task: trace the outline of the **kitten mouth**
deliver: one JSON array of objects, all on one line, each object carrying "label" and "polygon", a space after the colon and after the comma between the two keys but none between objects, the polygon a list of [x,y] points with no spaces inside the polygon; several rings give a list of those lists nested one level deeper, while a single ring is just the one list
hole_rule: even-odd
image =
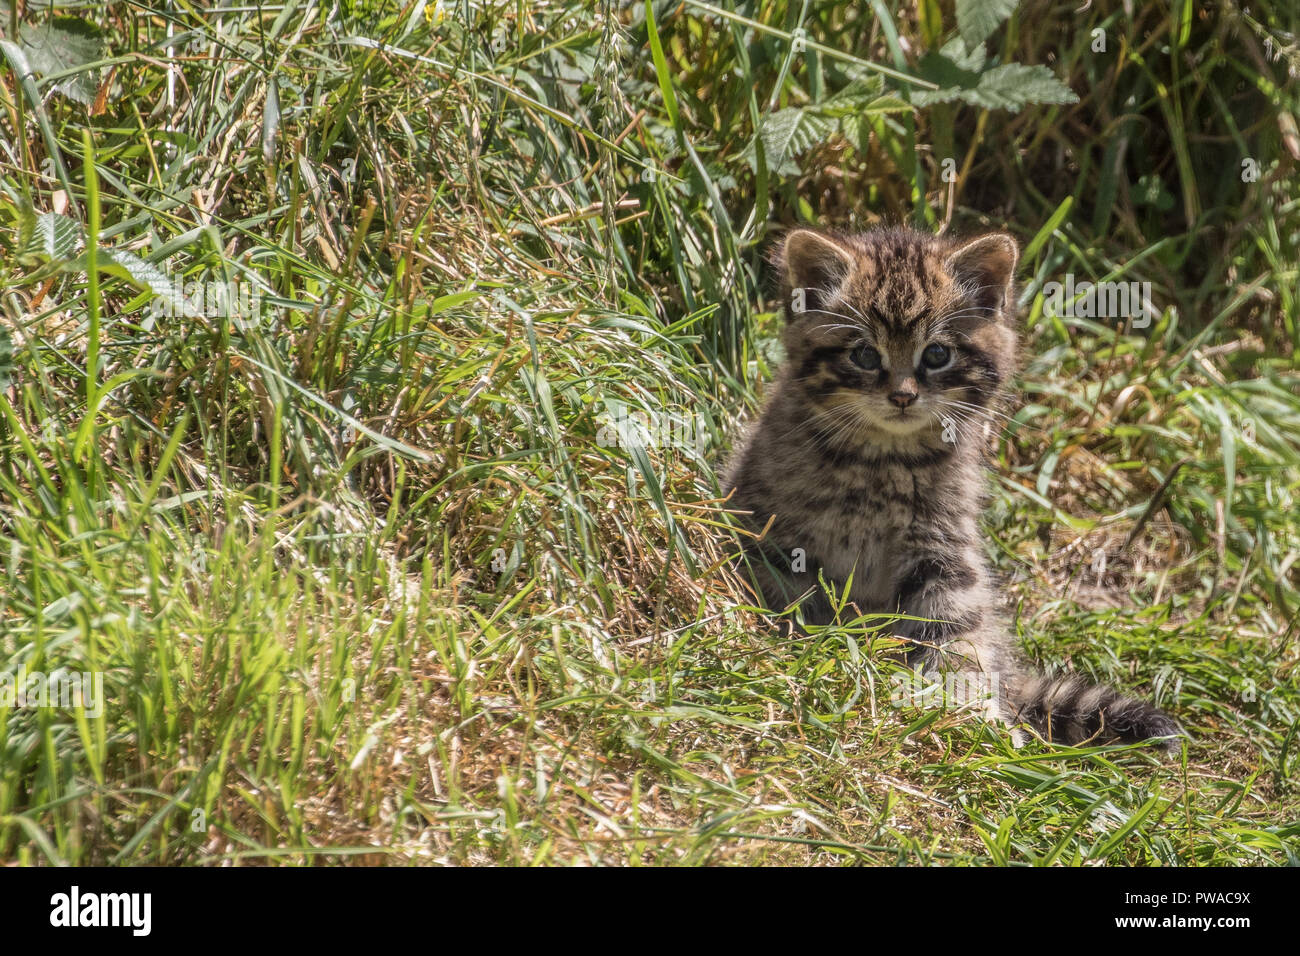
[{"label": "kitten mouth", "polygon": [[929,417],[914,409],[900,409],[893,413],[884,415],[877,419],[876,424],[879,429],[890,434],[898,436],[914,434],[925,426]]},{"label": "kitten mouth", "polygon": [[896,411],[886,416],[886,420],[898,422],[919,423],[925,421],[928,416],[921,410],[915,407],[900,408]]}]

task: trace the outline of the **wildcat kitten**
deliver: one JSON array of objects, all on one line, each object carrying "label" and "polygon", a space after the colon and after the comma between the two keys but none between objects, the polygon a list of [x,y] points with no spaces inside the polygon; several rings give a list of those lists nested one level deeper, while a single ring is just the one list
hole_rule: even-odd
[{"label": "wildcat kitten", "polygon": [[1001,619],[979,538],[978,516],[984,497],[984,441],[1016,359],[1013,275],[1019,252],[1012,237],[996,233],[960,243],[897,228],[847,237],[800,229],[786,236],[774,258],[783,276],[787,322],[783,338],[787,356],[758,423],[730,467],[725,486],[753,529],[768,532],[747,547],[765,601],[772,610],[784,608],[809,591],[801,609],[807,624],[829,624],[835,613],[818,583],[819,570],[839,593],[852,578],[847,597],[861,612],[902,613],[931,620],[896,620],[891,631],[913,643],[907,661],[920,671],[989,675],[989,715],[1033,727],[1043,738],[1060,743],[1139,741],[1162,736],[1170,749],[1179,725],[1154,707],[1073,675],[1052,679],[1031,674],[1017,659],[1010,630]]}]

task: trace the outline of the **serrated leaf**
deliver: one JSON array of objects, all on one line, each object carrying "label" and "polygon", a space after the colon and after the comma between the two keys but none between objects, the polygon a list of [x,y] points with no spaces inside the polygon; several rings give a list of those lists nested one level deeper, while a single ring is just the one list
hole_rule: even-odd
[{"label": "serrated leaf", "polygon": [[174,299],[178,294],[169,275],[154,264],[121,250],[110,248],[99,248],[99,270],[132,282],[138,286],[149,290],[157,296]]},{"label": "serrated leaf", "polygon": [[841,121],[844,137],[860,152],[864,153],[868,151],[870,138],[874,128],[871,120],[872,116],[898,112],[912,112],[915,107],[910,103],[896,96],[888,95],[877,98],[867,105],[855,115],[842,117]]},{"label": "serrated leaf", "polygon": [[959,33],[968,48],[973,49],[984,42],[997,28],[1018,7],[1018,0],[956,0],[956,13]]},{"label": "serrated leaf", "polygon": [[921,77],[935,84],[939,88],[935,90],[912,90],[908,96],[916,106],[924,106],[938,102],[945,102],[956,99],[959,91],[977,86],[986,57],[982,45],[978,45],[973,52],[968,52],[960,37],[956,37],[939,50],[926,53],[918,63],[918,71]]},{"label": "serrated leaf", "polygon": [[844,90],[814,108],[819,115],[838,118],[843,117],[859,116],[864,114],[909,111],[914,107],[894,94],[881,95],[877,92],[857,92],[851,95],[846,95]]},{"label": "serrated leaf", "polygon": [[[835,121],[815,109],[793,107],[780,110],[763,118],[758,134],[762,141],[768,167],[780,175],[798,175],[799,167],[792,161],[793,157],[813,146],[825,141],[835,129]],[[755,149],[752,143],[745,151],[753,166]]]},{"label": "serrated leaf", "polygon": [[68,261],[73,258],[84,241],[84,235],[81,226],[76,220],[51,212],[37,215],[29,241],[21,250],[20,256],[25,259],[35,259],[58,262]]},{"label": "serrated leaf", "polygon": [[99,82],[98,70],[80,69],[103,59],[105,51],[104,34],[94,24],[80,18],[63,16],[53,18],[40,25],[24,25],[20,30],[19,39],[34,73],[44,76],[79,71],[58,81],[54,87],[58,92],[84,105],[93,104]]},{"label": "serrated leaf", "polygon": [[1077,102],[1078,96],[1046,67],[1041,65],[1007,64],[989,70],[982,74],[971,101],[990,108],[1003,108],[1014,112],[1028,104],[1063,104]]},{"label": "serrated leaf", "polygon": [[34,72],[25,52],[16,42],[0,38],[0,51],[9,62],[26,98],[33,108],[47,151],[47,155],[53,158],[58,178],[70,192],[71,186],[48,115],[34,77]]},{"label": "serrated leaf", "polygon": [[938,51],[940,56],[951,61],[959,70],[977,72],[983,68],[987,59],[987,51],[982,43],[967,44],[959,35],[953,38]]},{"label": "serrated leaf", "polygon": [[1040,65],[1008,64],[990,69],[979,75],[977,83],[973,86],[944,88],[939,90],[914,92],[911,97],[916,106],[926,106],[940,102],[960,101],[987,109],[1005,109],[1015,113],[1028,104],[1061,104],[1077,102],[1077,96],[1048,69]]},{"label": "serrated leaf", "polygon": [[820,112],[830,115],[845,115],[861,108],[866,104],[882,95],[883,87],[883,80],[878,74],[854,79],[843,88],[826,99],[815,107]]},{"label": "serrated leaf", "polygon": [[893,95],[887,95],[877,98],[865,106],[861,112],[865,114],[876,114],[913,111],[914,106],[902,99]]}]

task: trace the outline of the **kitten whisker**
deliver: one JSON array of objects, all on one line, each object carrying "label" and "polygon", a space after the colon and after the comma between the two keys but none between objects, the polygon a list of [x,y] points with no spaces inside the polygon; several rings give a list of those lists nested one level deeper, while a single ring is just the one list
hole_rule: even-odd
[{"label": "kitten whisker", "polygon": [[1008,420],[1007,424],[996,421],[1000,414],[978,406],[973,406],[968,403],[957,403],[941,400],[937,403],[941,407],[949,409],[952,415],[970,423],[981,421],[988,426],[998,425],[998,435],[1012,437],[1009,428],[1010,416],[1000,415]]},{"label": "kitten whisker", "polygon": [[974,412],[994,417],[998,417],[1010,420],[1012,416],[1004,412],[990,407],[948,398],[942,398],[938,400],[945,404],[956,405]]},{"label": "kitten whisker", "polygon": [[777,441],[783,441],[796,431],[805,430],[817,434],[816,426],[820,424],[839,425],[841,419],[849,419],[858,416],[857,409],[848,404],[839,404],[827,409],[817,409],[810,420],[797,422],[794,426],[777,437]]},{"label": "kitten whisker", "polygon": [[[992,418],[1000,418],[1005,420],[1008,426],[1014,420],[1014,416],[996,409],[948,399],[942,401],[967,408],[979,414]],[[1018,421],[1019,428],[1045,433],[1046,430],[1038,426]]]},{"label": "kitten whisker", "polygon": [[971,440],[972,432],[972,420],[964,416],[957,411],[953,411],[948,415],[940,418],[940,423],[941,427],[947,427],[947,423],[951,423],[957,431],[959,436],[965,441]]}]

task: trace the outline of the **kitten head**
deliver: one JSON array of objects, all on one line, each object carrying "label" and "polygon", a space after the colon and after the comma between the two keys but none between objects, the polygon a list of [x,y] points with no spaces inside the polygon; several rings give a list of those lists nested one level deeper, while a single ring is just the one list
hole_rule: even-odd
[{"label": "kitten head", "polygon": [[890,229],[849,236],[798,229],[786,235],[775,256],[784,280],[787,324],[783,340],[787,351],[786,384],[809,409],[811,425],[839,444],[871,445],[892,450],[927,447],[980,434],[993,413],[989,410],[1014,367],[1016,347],[1013,277],[1019,253],[1014,239],[1002,232],[956,242],[908,230]]}]

